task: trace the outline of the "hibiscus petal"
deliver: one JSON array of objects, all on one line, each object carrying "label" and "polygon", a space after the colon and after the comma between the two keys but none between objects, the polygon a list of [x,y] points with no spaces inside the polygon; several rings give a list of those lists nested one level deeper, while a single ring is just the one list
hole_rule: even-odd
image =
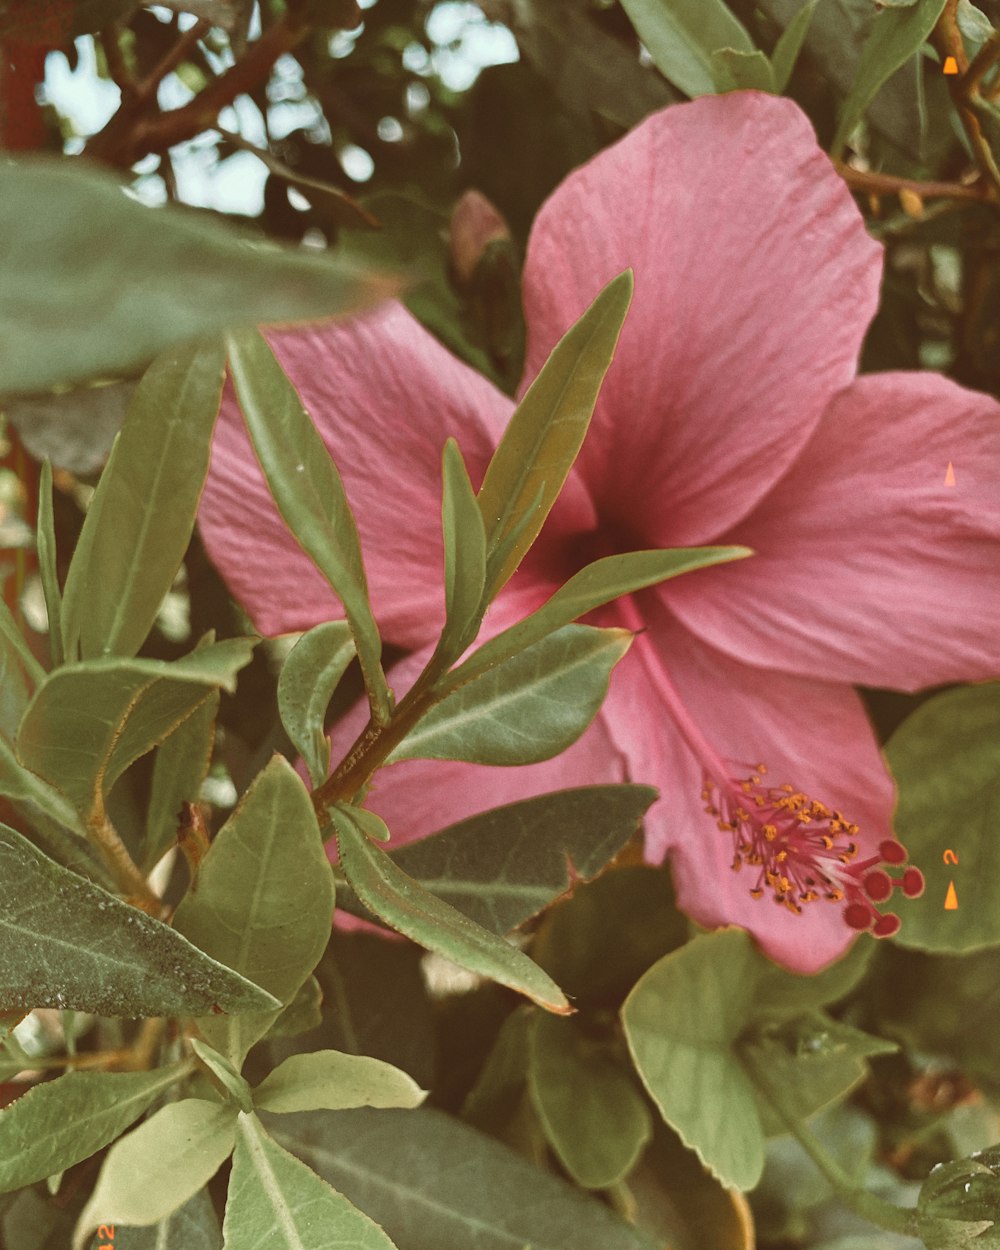
[{"label": "hibiscus petal", "polygon": [[535,376],[552,346],[609,279],[630,265],[635,269],[635,296],[579,462],[604,519],[623,529],[636,546],[705,544],[748,512],[792,462],[820,419],[829,399],[853,378],[859,347],[877,302],[881,249],[867,234],[851,196],[819,147],[806,116],[790,101],[752,92],[736,92],[659,111],[565,180],[541,209],[530,237],[525,275],[528,345],[525,384]]},{"label": "hibiscus petal", "polygon": [[[1000,479],[1000,403],[930,373],[866,375],[835,399],[799,460],[757,509],[720,541],[745,543],[757,553],[752,559],[693,573],[663,589],[672,610],[699,636],[745,662],[824,679],[911,690],[937,684],[995,677],[1000,669],[996,629],[1000,613]],[[945,482],[949,462],[953,465],[954,487]]]},{"label": "hibiscus petal", "polygon": [[681,909],[706,928],[735,923],[749,929],[768,956],[796,972],[814,972],[844,952],[856,934],[844,923],[842,906],[823,900],[806,905],[799,916],[774,903],[769,895],[755,901],[748,892],[757,879],[753,868],[732,871],[732,835],[719,831],[701,801],[702,767],[685,742],[660,691],[665,671],[709,746],[741,778],[759,761],[768,765],[768,779],[774,786],[787,782],[860,824],[860,857],[876,853],[879,841],[890,836],[894,789],[859,697],[849,688],[746,667],[700,642],[668,616],[653,591],[639,601],[650,630],[638,637],[628,657],[618,666],[602,711],[617,744],[629,759],[629,780],[657,785],[662,795],[646,817],[646,853],[653,862],[669,857]]},{"label": "hibiscus petal", "polygon": [[[450,354],[400,305],[392,303],[356,320],[268,334],[268,340],[299,393],[340,470],[360,533],[374,612],[386,639],[404,646],[419,645],[435,635],[443,624],[442,549],[440,525],[441,453],[447,437],[456,437],[477,484],[514,405],[489,382]],[[262,633],[269,635],[303,629],[344,614],[337,598],[292,537],[277,512],[249,442],[231,385],[227,385],[214,441],[212,463],[198,519],[208,553]]]}]

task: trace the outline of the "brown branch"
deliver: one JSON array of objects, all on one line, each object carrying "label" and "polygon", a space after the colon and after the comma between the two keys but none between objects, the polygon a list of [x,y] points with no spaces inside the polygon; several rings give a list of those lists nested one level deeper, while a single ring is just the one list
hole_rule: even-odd
[{"label": "brown branch", "polygon": [[970,102],[974,94],[978,97],[977,86],[979,80],[990,66],[981,69],[975,64],[975,75],[970,75],[970,69],[957,19],[958,0],[948,0],[930,38],[941,57],[954,56],[960,74],[949,78],[949,90],[977,162],[989,184],[990,200],[1000,200],[1000,171],[989,143],[983,133],[980,122]]},{"label": "brown branch", "polygon": [[134,95],[138,86],[124,55],[121,45],[123,26],[115,21],[100,33],[101,44],[112,80],[121,90],[123,100]]},{"label": "brown branch", "polygon": [[936,198],[949,198],[989,202],[993,198],[989,187],[981,180],[972,183],[923,181],[856,169],[842,161],[834,161],[835,168],[851,189],[864,193],[897,195],[902,191],[911,191],[923,199]]},{"label": "brown branch", "polygon": [[132,105],[124,105],[103,130],[87,144],[86,154],[114,167],[127,168],[149,153],[160,153],[213,127],[219,113],[240,95],[248,92],[267,79],[273,66],[281,56],[293,50],[311,28],[305,22],[287,14],[249,47],[245,56],[227,71],[211,82],[189,104],[165,113],[155,111],[156,88],[163,77],[182,61],[196,41],[194,27],[183,35],[140,88]]}]

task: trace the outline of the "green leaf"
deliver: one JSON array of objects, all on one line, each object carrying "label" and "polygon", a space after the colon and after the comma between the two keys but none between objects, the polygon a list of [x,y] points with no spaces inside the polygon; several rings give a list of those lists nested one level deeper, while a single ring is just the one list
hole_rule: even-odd
[{"label": "green leaf", "polygon": [[114,1145],[106,1156],[93,1192],[78,1220],[72,1250],[82,1250],[90,1233],[100,1224],[150,1225],[162,1220],[198,1192],[208,1182],[234,1148],[237,1112],[231,1105],[190,1098],[167,1105]]},{"label": "green leaf", "polygon": [[633,1078],[610,1051],[606,1041],[591,1039],[582,1033],[576,1022],[536,1013],[530,1033],[528,1078],[532,1099],[552,1148],[571,1177],[584,1188],[601,1189],[617,1185],[631,1170],[652,1135],[653,1118]]},{"label": "green leaf", "polygon": [[52,1007],[126,1018],[204,1014],[216,1007],[228,1012],[269,1010],[278,1005],[268,993],[191,945],[181,934],[46,858],[21,835],[0,824],[0,879],[5,883],[0,898],[0,944],[5,954],[0,966],[0,1010]]},{"label": "green leaf", "polygon": [[699,548],[640,551],[605,557],[588,565],[573,576],[531,615],[499,634],[479,648],[450,675],[449,682],[465,681],[488,670],[509,657],[519,653],[591,611],[622,596],[694,570],[747,557],[753,553],[745,547]]},{"label": "green leaf", "polygon": [[396,1250],[391,1240],[375,1222],[276,1142],[267,1133],[255,1115],[240,1115],[223,1232],[226,1250],[240,1250],[265,1244],[278,1250],[329,1250],[333,1246],[354,1250]]},{"label": "green leaf", "polygon": [[934,1167],[921,1188],[917,1206],[919,1236],[928,1250],[995,1250],[1000,1244],[1000,1229],[997,1217],[1000,1210],[1000,1169],[997,1148],[974,1152],[971,1157],[940,1164]]},{"label": "green leaf", "polygon": [[37,556],[47,615],[50,653],[52,667],[62,664],[64,656],[62,642],[62,601],[57,572],[57,557],[53,510],[52,485],[52,473],[50,461],[46,458],[41,467],[38,502]]},{"label": "green leaf", "polygon": [[212,439],[224,379],[225,359],[220,344],[174,348],[152,363],[136,390],[87,513],[66,580],[62,617],[64,653],[69,659],[135,655],[145,640],[188,548],[209,463]]},{"label": "green leaf", "polygon": [[510,987],[557,1014],[569,1014],[572,1009],[554,982],[521,951],[469,920],[463,914],[436,897],[402,872],[387,855],[374,847],[357,824],[352,810],[340,804],[328,810],[335,828],[344,872],[361,901],[394,929],[472,971]]},{"label": "green leaf", "polygon": [[545,915],[535,934],[530,953],[580,1007],[592,1006],[603,1012],[618,1005],[639,978],[663,955],[683,944],[689,936],[689,921],[676,907],[668,870],[633,864],[613,868],[592,881],[575,887],[571,896],[561,901]]},{"label": "green leaf", "polygon": [[324,731],[325,716],[331,697],[355,654],[355,648],[349,625],[342,621],[330,621],[316,626],[301,637],[285,660],[279,677],[277,693],[279,712],[286,731],[307,765],[313,784],[318,786],[328,774],[330,762],[330,743]]},{"label": "green leaf", "polygon": [[254,1091],[254,1102],[259,1110],[285,1113],[318,1109],[339,1110],[367,1106],[382,1108],[396,1107],[411,1108],[419,1106],[427,1095],[405,1072],[378,1059],[330,1050],[316,1052],[293,1055],[272,1071]]},{"label": "green leaf", "polygon": [[458,658],[476,635],[485,608],[484,595],[486,579],[487,545],[485,526],[460,450],[454,439],[448,439],[443,450],[442,469],[443,481],[442,524],[444,551],[446,621],[438,648],[439,654],[449,662]]},{"label": "green leaf", "polygon": [[534,1166],[490,1138],[436,1110],[384,1111],[362,1109],[284,1120],[273,1130],[276,1138],[305,1159],[343,1193],[379,1222],[401,1250],[525,1250],[662,1250],[662,1243],[648,1238],[627,1225],[602,1204]]},{"label": "green leaf", "polygon": [[250,661],[253,644],[250,640],[234,639],[203,647],[176,661],[106,659],[66,665],[49,676],[35,694],[24,716],[17,737],[18,761],[60,790],[89,822],[103,819],[104,800],[117,779],[134,761],[161,742],[220,688],[233,692],[236,673]]},{"label": "green leaf", "polygon": [[607,785],[560,791],[499,807],[464,820],[430,836],[390,851],[391,858],[405,873],[483,927],[501,936],[511,931],[570,888],[569,864],[584,881],[594,877],[622,848],[636,830],[643,814],[657,796],[653,787],[626,785]]},{"label": "green leaf", "polygon": [[323,1020],[322,1009],[323,996],[322,989],[316,976],[310,976],[303,984],[289,1004],[284,1008],[265,1034],[267,1040],[286,1037],[294,1037],[319,1027]]},{"label": "green leaf", "polygon": [[[334,906],[333,881],[313,807],[304,784],[286,759],[275,755],[253,783],[214,840],[198,871],[197,888],[186,895],[175,913],[174,927],[197,945],[273,994],[283,1004],[290,1002],[321,958],[329,937]],[[228,1020],[210,1019],[199,1021],[200,1032],[238,1068],[248,1051],[277,1018],[278,1010]]]},{"label": "green leaf", "polygon": [[764,1159],[764,1140],[753,1087],[733,1047],[749,1021],[758,958],[745,931],[726,928],[697,938],[659,961],[641,978],[627,998],[621,1012],[627,1042],[642,1081],[665,1119],[725,1185],[746,1190],[754,1187],[762,1174]]},{"label": "green leaf", "polygon": [[282,248],[177,207],[148,208],[130,199],[118,179],[84,161],[8,156],[0,170],[0,234],[7,242],[0,265],[0,289],[5,292],[0,328],[0,356],[4,361],[3,392],[31,392],[140,367],[166,349],[231,327],[323,317],[367,307],[393,293],[390,282],[335,259]]},{"label": "green leaf", "polygon": [[[753,1067],[758,1065],[766,1071],[770,1083],[781,1090],[783,1106],[800,1120],[804,1120],[848,1093],[867,1076],[866,1058],[895,1052],[899,1046],[858,1030],[817,1011],[778,1026],[764,1029],[740,1046],[741,1057]],[[789,1132],[787,1122],[765,1094],[757,1090],[758,1109],[765,1134],[771,1135]]]},{"label": "green leaf", "polygon": [[789,22],[778,41],[772,53],[771,62],[775,82],[774,89],[779,94],[784,93],[792,74],[811,24],[819,0],[808,0]]},{"label": "green leaf", "polygon": [[161,743],[154,761],[149,803],[147,810],[145,835],[137,862],[140,868],[148,874],[177,839],[179,816],[183,802],[196,802],[208,770],[215,739],[215,727],[220,699],[218,691],[214,692]]},{"label": "green leaf", "polygon": [[712,53],[719,49],[729,48],[739,52],[753,53],[754,46],[746,30],[722,0],[622,0],[622,5],[660,72],[690,97],[715,93]]},{"label": "green leaf", "polygon": [[18,762],[13,751],[4,738],[0,735],[0,792],[28,821],[35,831],[33,838],[49,855],[63,865],[73,867],[99,880],[103,877],[109,886],[113,880],[98,859],[97,854],[85,840],[85,830],[78,814],[62,794]]},{"label": "green leaf", "polygon": [[[576,458],[588,428],[603,379],[609,367],[631,299],[634,281],[630,270],[612,280],[557,345],[515,411],[487,469],[478,497],[487,539],[487,596],[492,599],[513,573],[538,534]],[[515,543],[504,542],[517,531]]]},{"label": "green leaf", "polygon": [[[185,1203],[156,1224],[144,1227],[116,1226],[112,1250],[162,1250],[176,1246],[186,1250],[223,1250],[222,1234],[208,1190],[202,1189]],[[109,1244],[99,1229],[89,1250],[101,1250]]]},{"label": "green leaf", "polygon": [[186,1062],[148,1072],[126,1073],[73,1072],[34,1086],[0,1113],[0,1193],[30,1185],[90,1157],[116,1138],[191,1067]]},{"label": "green leaf", "polygon": [[849,93],[842,107],[837,131],[831,151],[838,153],[879,89],[891,75],[917,53],[932,31],[945,5],[945,0],[920,0],[907,8],[884,8],[876,14]]},{"label": "green leaf", "polygon": [[612,669],[624,656],[633,640],[629,631],[569,625],[483,674],[454,688],[421,719],[388,758],[388,763],[406,759],[446,759],[496,765],[522,765],[552,758],[577,740],[596,715],[606,694]]},{"label": "green leaf", "polygon": [[0,598],[0,733],[6,740],[12,740],[24,711],[35,689],[45,679],[45,671],[30,651],[5,602]]},{"label": "green leaf", "polygon": [[722,48],[713,52],[711,58],[712,71],[717,90],[721,93],[737,90],[752,89],[776,94],[775,75],[771,64],[763,52],[756,50],[751,52],[737,51],[731,48]]},{"label": "green leaf", "polygon": [[387,724],[391,708],[391,697],[381,664],[381,641],[369,602],[358,531],[338,470],[296,392],[261,335],[253,331],[227,336],[230,365],[241,409],[272,496],[291,533],[341,599],[353,636],[376,722]]},{"label": "green leaf", "polygon": [[253,1106],[253,1099],[250,1085],[227,1059],[212,1047],[198,1038],[191,1037],[191,1045],[197,1055],[218,1080],[238,1108],[243,1111],[250,1111]]},{"label": "green leaf", "polygon": [[[886,755],[900,794],[894,823],[914,862],[924,869],[928,885],[922,897],[906,901],[903,911],[903,926],[896,940],[902,945],[931,951],[962,952],[1000,944],[1000,880],[995,870],[996,829],[1000,818],[1000,682],[947,691],[927,701],[903,723],[887,744]],[[955,884],[959,908],[946,910],[943,904],[950,881]],[[948,849],[958,864],[943,860]]]}]

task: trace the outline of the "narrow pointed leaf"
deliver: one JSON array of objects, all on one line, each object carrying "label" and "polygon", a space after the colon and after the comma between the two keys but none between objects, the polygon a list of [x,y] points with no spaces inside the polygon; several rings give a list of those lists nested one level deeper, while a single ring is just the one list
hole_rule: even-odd
[{"label": "narrow pointed leaf", "polygon": [[313,784],[318,786],[328,774],[330,762],[330,743],[324,731],[324,722],[330,699],[356,652],[349,625],[341,620],[319,624],[303,635],[286,658],[279,677],[277,693],[279,712],[285,729],[293,743],[306,762]]},{"label": "narrow pointed leaf", "polygon": [[69,659],[135,655],[145,640],[188,548],[209,463],[213,433],[221,395],[226,360],[220,343],[173,349],[152,363],[136,390],[97,487],[67,575],[62,619],[64,650]]},{"label": "narrow pointed leaf", "polygon": [[36,693],[25,714],[17,736],[18,760],[62,792],[87,819],[100,819],[105,797],[118,778],[134,761],[160,743],[220,688],[233,692],[237,672],[249,662],[254,644],[251,640],[235,639],[200,648],[177,662],[108,659],[65,665],[49,676]]},{"label": "narrow pointed leaf", "polygon": [[907,8],[887,7],[876,13],[849,93],[843,104],[837,131],[832,147],[834,153],[838,153],[881,86],[903,65],[915,55],[931,33],[945,5],[945,0],[918,0]]},{"label": "narrow pointed leaf", "polygon": [[285,1113],[317,1109],[340,1110],[366,1106],[381,1108],[415,1108],[425,1100],[426,1094],[409,1075],[390,1064],[371,1057],[347,1054],[332,1050],[292,1055],[270,1073],[254,1091],[254,1103],[259,1110]]},{"label": "narrow pointed leaf", "polygon": [[[187,894],[174,915],[175,928],[198,946],[274,995],[283,1004],[289,1003],[318,962],[328,942],[334,906],[333,881],[313,807],[304,784],[288,762],[277,754],[253,783],[214,840],[199,869],[197,889]],[[277,1009],[230,1020],[207,1019],[198,1023],[205,1038],[239,1069],[248,1050],[277,1018]]]},{"label": "narrow pointed leaf", "polygon": [[173,205],[150,209],[130,198],[118,177],[99,170],[93,163],[8,155],[0,169],[0,236],[7,244],[0,259],[0,287],[5,293],[0,329],[0,358],[4,360],[3,392],[34,393],[57,385],[125,372],[150,361],[162,351],[233,327],[324,317],[369,306],[393,293],[393,283],[340,260],[280,247]]},{"label": "narrow pointed leaf", "polygon": [[289,379],[285,375],[265,340],[256,331],[227,336],[230,364],[240,406],[259,461],[274,500],[291,533],[341,599],[354,638],[373,713],[384,724],[390,715],[390,696],[381,664],[381,641],[370,606],[358,532],[338,470]]},{"label": "narrow pointed leaf", "polygon": [[208,771],[215,739],[215,728],[220,698],[219,691],[213,691],[207,699],[162,742],[155,757],[144,839],[137,861],[142,870],[150,872],[168,849],[176,843],[180,813],[184,802],[196,802]]},{"label": "narrow pointed leaf", "polygon": [[265,1244],[275,1250],[331,1250],[331,1246],[354,1250],[397,1250],[382,1229],[314,1172],[268,1136],[256,1116],[241,1114],[224,1224],[225,1250],[245,1250]]},{"label": "narrow pointed leaf", "polygon": [[100,1224],[150,1225],[159,1222],[197,1193],[210,1179],[233,1150],[238,1112],[231,1105],[190,1098],[166,1106],[113,1145],[106,1157],[93,1192],[80,1217],[74,1237],[73,1250],[83,1250],[89,1234]]},{"label": "narrow pointed leaf", "polygon": [[639,551],[604,557],[590,564],[575,574],[534,613],[501,633],[479,648],[451,674],[449,681],[468,680],[529,647],[593,610],[622,596],[694,570],[751,556],[752,552],[744,547],[699,548]]},{"label": "narrow pointed leaf", "polygon": [[757,49],[751,52],[739,51],[727,47],[714,51],[711,58],[712,69],[717,88],[720,93],[736,90],[754,89],[774,94],[776,89],[773,69],[765,54]]},{"label": "narrow pointed leaf", "polygon": [[630,647],[633,636],[626,631],[569,625],[456,689],[442,699],[421,720],[389,757],[389,763],[405,759],[447,759],[497,765],[522,765],[552,758],[578,739],[596,715],[605,696],[612,671]]},{"label": "narrow pointed leaf", "polygon": [[[486,811],[420,840],[389,851],[394,863],[427,889],[494,934],[507,934],[571,887],[570,864],[578,877],[589,881],[625,846],[658,793],[651,787],[627,785],[585,787],[551,793]],[[337,898],[350,910],[351,900]]]},{"label": "narrow pointed leaf", "polygon": [[444,543],[446,622],[440,642],[440,652],[451,660],[457,658],[476,634],[485,606],[483,600],[486,576],[486,535],[482,516],[457,443],[450,438],[445,445],[442,464],[443,480],[442,523]]},{"label": "narrow pointed leaf", "polygon": [[771,61],[775,82],[775,90],[780,94],[785,91],[807,35],[819,0],[809,0],[795,15],[784,30],[773,51]]},{"label": "narrow pointed leaf", "polygon": [[57,668],[63,661],[64,656],[62,640],[62,600],[57,571],[57,557],[53,510],[53,489],[51,464],[47,458],[42,465],[39,484],[37,544],[39,569],[47,615],[51,665]]},{"label": "narrow pointed leaf", "polygon": [[[589,424],[603,379],[612,360],[620,331],[631,300],[633,279],[629,270],[612,279],[572,328],[561,339],[515,411],[487,470],[477,499],[485,525],[489,558],[487,582],[491,598],[507,581],[536,538],[576,458]],[[498,547],[515,527],[523,525],[520,537],[498,566],[492,559]],[[540,490],[541,500],[534,502]]]},{"label": "narrow pointed leaf", "polygon": [[189,1062],[147,1072],[125,1073],[72,1072],[33,1087],[0,1113],[0,1192],[7,1192],[32,1184],[90,1157],[116,1138],[185,1073],[190,1066]]},{"label": "narrow pointed leaf", "polygon": [[246,1080],[226,1058],[200,1038],[192,1037],[191,1046],[199,1058],[211,1071],[240,1110],[247,1111],[252,1110],[253,1102],[251,1088]]},{"label": "narrow pointed leaf", "polygon": [[484,929],[413,881],[369,841],[345,806],[338,805],[328,810],[335,828],[344,872],[361,901],[393,928],[426,947],[479,974],[511,987],[556,1014],[568,1014],[573,1010],[556,984],[521,951]]},{"label": "narrow pointed leaf", "polygon": [[23,713],[35,689],[44,681],[45,672],[28,648],[5,602],[0,598],[0,734],[8,741],[12,741]]},{"label": "narrow pointed leaf", "polygon": [[209,1013],[215,1006],[226,1012],[275,1009],[278,1004],[270,994],[197,949],[179,933],[45,857],[21,835],[0,824],[0,879],[5,883],[0,898],[0,1010],[52,1007],[126,1018]]}]

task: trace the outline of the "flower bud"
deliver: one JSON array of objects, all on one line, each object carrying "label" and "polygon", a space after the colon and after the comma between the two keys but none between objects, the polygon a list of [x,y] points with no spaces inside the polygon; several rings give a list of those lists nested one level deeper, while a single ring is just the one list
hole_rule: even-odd
[{"label": "flower bud", "polygon": [[510,239],[510,232],[507,223],[495,206],[479,191],[471,189],[463,194],[456,204],[451,216],[449,245],[454,273],[461,285],[469,284],[490,243]]},{"label": "flower bud", "polygon": [[929,1250],[1000,1250],[1000,1146],[977,1152],[968,1158],[937,1165],[928,1176],[921,1190],[917,1207],[919,1235]]}]

